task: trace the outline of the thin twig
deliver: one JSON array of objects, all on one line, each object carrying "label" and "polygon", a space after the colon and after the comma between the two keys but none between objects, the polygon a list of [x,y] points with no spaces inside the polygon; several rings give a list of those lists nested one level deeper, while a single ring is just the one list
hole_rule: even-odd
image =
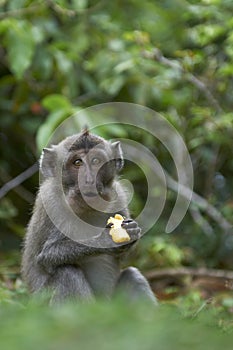
[{"label": "thin twig", "polygon": [[38,162],[37,162],[20,174],[5,184],[0,188],[0,199],[4,197],[8,192],[16,187],[29,178],[38,171]]},{"label": "thin twig", "polygon": [[178,193],[179,190],[179,194],[183,196],[185,198],[189,200],[191,196],[191,202],[197,206],[200,209],[206,213],[226,232],[233,232],[233,224],[229,223],[224,217],[215,207],[210,204],[209,204],[207,200],[191,190],[191,189],[180,184],[176,181],[164,170],[164,175],[165,175],[168,187],[177,193]]},{"label": "thin twig", "polygon": [[7,17],[16,17],[24,15],[33,13],[34,12],[36,13],[41,7],[43,3],[44,2],[40,1],[39,4],[33,5],[28,7],[16,9],[17,10],[11,10],[3,12],[0,13],[0,19],[5,19]]},{"label": "thin twig", "polygon": [[73,17],[77,15],[77,11],[70,9],[65,8],[61,6],[52,0],[46,0],[47,3],[49,7],[51,7],[56,13],[67,16],[68,17]]},{"label": "thin twig", "polygon": [[[18,186],[12,189],[13,190],[24,200],[29,203],[33,203],[35,199],[35,198],[34,194],[33,194],[21,185],[18,185]],[[8,173],[3,169],[1,169],[0,172],[0,180],[4,183],[11,181],[12,179]]]},{"label": "thin twig", "polygon": [[143,51],[143,54],[142,52],[143,57],[155,60],[163,64],[164,65],[180,71],[186,79],[192,83],[196,88],[204,94],[206,98],[212,106],[216,109],[217,113],[222,114],[223,110],[219,103],[215,98],[204,82],[203,82],[191,73],[186,71],[185,69],[179,61],[166,58],[158,48],[155,48],[151,51]]},{"label": "thin twig", "polygon": [[213,299],[212,297],[204,301],[200,307],[198,309],[192,316],[192,319],[196,318],[201,311],[206,308],[206,306],[213,303]]},{"label": "thin twig", "polygon": [[207,220],[206,221],[202,215],[201,215],[200,211],[197,207],[197,206],[190,205],[190,212],[194,221],[198,225],[200,226],[207,237],[213,236],[214,235],[214,231],[210,224],[209,224]]},{"label": "thin twig", "polygon": [[104,0],[101,0],[96,4],[88,8],[73,10],[75,9],[69,9],[61,6],[53,0],[46,0],[47,3],[49,7],[53,9],[57,14],[64,15],[68,17],[74,17],[80,14],[86,13],[87,12],[91,12],[95,10],[99,7],[102,6],[102,1]]}]

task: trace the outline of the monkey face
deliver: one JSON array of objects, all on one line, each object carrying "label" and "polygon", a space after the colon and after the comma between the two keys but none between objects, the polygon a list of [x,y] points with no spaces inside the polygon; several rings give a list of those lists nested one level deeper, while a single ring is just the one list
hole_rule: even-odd
[{"label": "monkey face", "polygon": [[87,152],[83,149],[71,152],[68,156],[64,163],[62,175],[63,183],[64,188],[71,187],[75,188],[77,195],[81,194],[84,197],[96,197],[97,195],[101,195],[104,191],[105,187],[109,186],[113,180],[116,174],[116,170],[114,166],[114,161],[110,159],[110,158],[105,149],[95,147],[94,149],[91,149]]},{"label": "monkey face", "polygon": [[79,212],[74,208],[86,208],[94,203],[94,207],[100,210],[106,204],[102,201],[111,201],[116,193],[113,185],[117,174],[121,169],[123,165],[122,150],[121,152],[120,142],[111,143],[97,136],[90,134],[82,134],[80,135],[74,135],[66,139],[59,144],[51,148],[45,149],[41,158],[41,171],[44,177],[53,177],[55,181],[58,185],[62,183],[65,199],[75,212]]}]

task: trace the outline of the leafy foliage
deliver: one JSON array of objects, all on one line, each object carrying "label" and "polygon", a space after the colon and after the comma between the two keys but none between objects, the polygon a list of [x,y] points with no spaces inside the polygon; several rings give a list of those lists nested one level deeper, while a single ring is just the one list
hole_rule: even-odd
[{"label": "leafy foliage", "polygon": [[[191,155],[194,170],[195,190],[220,212],[232,226],[233,203],[232,199],[233,177],[232,145],[233,131],[232,97],[233,39],[232,0],[201,0],[147,1],[131,0],[114,2],[77,0],[3,0],[0,4],[0,55],[2,64],[0,68],[0,99],[1,103],[0,134],[0,183],[3,185],[26,169],[37,160],[41,150],[57,126],[69,116],[82,108],[110,101],[122,101],[145,105],[163,114],[176,128],[183,137]],[[173,236],[164,236],[166,220],[177,196],[169,190],[167,204],[161,219],[144,240],[136,255],[136,263],[143,268],[188,265],[232,268],[232,232],[228,232],[203,209],[198,211],[194,204]],[[0,205],[1,233],[0,240],[2,251],[19,249],[25,226],[29,218],[35,192],[38,186],[38,177],[35,175],[2,198]],[[40,310],[35,306],[21,315],[20,307],[13,318],[20,326],[16,338],[19,345],[20,330],[30,326],[29,313],[33,315],[30,338],[23,343],[25,348],[38,345],[44,342],[33,330],[42,326],[41,332],[46,342],[56,337],[48,334],[42,323],[42,312],[45,312],[45,324],[51,323],[51,334],[57,334],[56,330],[64,327],[71,336],[71,347],[76,345],[76,309],[70,316],[75,323],[64,325],[62,313],[68,315],[70,308],[54,312]],[[190,339],[191,326],[181,319],[176,327],[176,320],[171,321],[168,327],[166,317],[150,313],[149,327],[135,332],[135,348],[142,346],[137,337],[148,337],[148,349],[156,346],[153,324],[157,324],[156,339],[169,348],[169,336],[158,335],[161,330],[170,329],[170,345],[179,331],[182,343]],[[123,137],[134,139],[150,149],[175,179],[176,171],[167,150],[155,140],[142,132],[116,125],[110,129],[106,127],[99,131],[106,138]],[[101,326],[97,327],[98,320],[92,316],[95,306],[90,306],[90,314],[82,325],[89,326],[92,321],[97,332],[90,339],[90,347],[99,343],[104,348],[97,331],[116,337],[109,329],[108,322],[119,327],[118,347],[126,347],[128,339],[126,323],[132,322],[132,329],[142,322],[143,315],[137,315],[135,320],[119,307],[126,320],[125,326],[110,316],[110,308],[100,310],[101,320],[105,311],[108,316]],[[131,211],[138,213],[142,207],[147,194],[146,182],[141,171],[132,165],[125,169],[124,176],[132,180],[136,193]],[[4,272],[0,278],[5,284],[1,286],[0,299],[11,303],[17,293],[24,295],[23,287],[11,283],[4,277],[9,267],[3,264]],[[2,340],[8,336],[7,325],[13,327],[10,309],[3,309],[1,319],[5,322],[0,332]],[[211,346],[208,327],[206,331],[206,347],[219,348],[221,337],[213,337]],[[228,305],[229,310],[232,306],[232,298],[227,296],[221,306]],[[89,338],[79,333],[77,343],[81,344]],[[59,348],[64,341],[60,332],[55,344]],[[195,348],[202,347],[194,333]],[[227,341],[222,340],[221,346],[229,346]],[[79,119],[79,127],[83,126],[84,120]],[[194,293],[190,303],[199,295]],[[79,304],[77,314],[83,309]],[[196,332],[200,330],[202,324],[196,327]],[[12,347],[15,340],[11,335]]]},{"label": "leafy foliage", "polygon": [[58,308],[49,308],[38,302],[31,302],[27,307],[19,306],[2,306],[1,311],[1,324],[0,331],[1,343],[4,349],[31,349],[32,345],[36,349],[49,349],[53,348],[62,349],[66,347],[73,349],[80,347],[87,349],[93,349],[93,347],[101,347],[101,349],[127,349],[131,346],[135,349],[151,349],[155,346],[159,349],[167,348],[186,349],[188,343],[196,349],[203,349],[203,347],[214,349],[218,349],[223,346],[227,349],[231,349],[232,335],[229,328],[225,327],[225,332],[221,331],[219,326],[216,322],[216,312],[210,310],[199,316],[195,320],[176,312],[174,307],[161,305],[159,311],[143,303],[130,305],[121,300],[110,303],[100,302],[88,305],[75,304],[77,305],[68,304]]}]

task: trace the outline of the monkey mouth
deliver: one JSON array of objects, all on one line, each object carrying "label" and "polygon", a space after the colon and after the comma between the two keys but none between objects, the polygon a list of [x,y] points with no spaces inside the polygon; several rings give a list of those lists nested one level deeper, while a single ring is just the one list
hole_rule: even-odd
[{"label": "monkey mouth", "polygon": [[87,197],[94,197],[98,196],[98,193],[94,192],[86,192],[81,194],[84,196]]}]

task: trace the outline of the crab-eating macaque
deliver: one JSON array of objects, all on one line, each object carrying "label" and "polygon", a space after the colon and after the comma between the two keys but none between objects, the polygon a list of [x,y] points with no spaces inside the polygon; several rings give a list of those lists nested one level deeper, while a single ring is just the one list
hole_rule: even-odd
[{"label": "crab-eating macaque", "polygon": [[[131,300],[140,298],[148,300],[156,305],[156,299],[147,281],[138,269],[131,267],[121,270],[121,263],[124,257],[141,236],[141,230],[136,222],[130,218],[127,206],[127,197],[124,189],[118,181],[118,174],[123,166],[123,156],[119,141],[112,143],[85,130],[81,133],[68,137],[56,145],[44,149],[40,161],[40,171],[43,178],[36,200],[32,217],[28,226],[24,244],[22,264],[22,276],[30,291],[34,293],[48,290],[52,292],[51,303],[57,303],[67,300],[92,300],[99,296],[109,299],[116,295],[119,291]],[[107,219],[116,213],[121,214],[124,218],[122,226],[131,238],[127,243],[114,243],[109,233],[109,229],[106,225]]]}]

